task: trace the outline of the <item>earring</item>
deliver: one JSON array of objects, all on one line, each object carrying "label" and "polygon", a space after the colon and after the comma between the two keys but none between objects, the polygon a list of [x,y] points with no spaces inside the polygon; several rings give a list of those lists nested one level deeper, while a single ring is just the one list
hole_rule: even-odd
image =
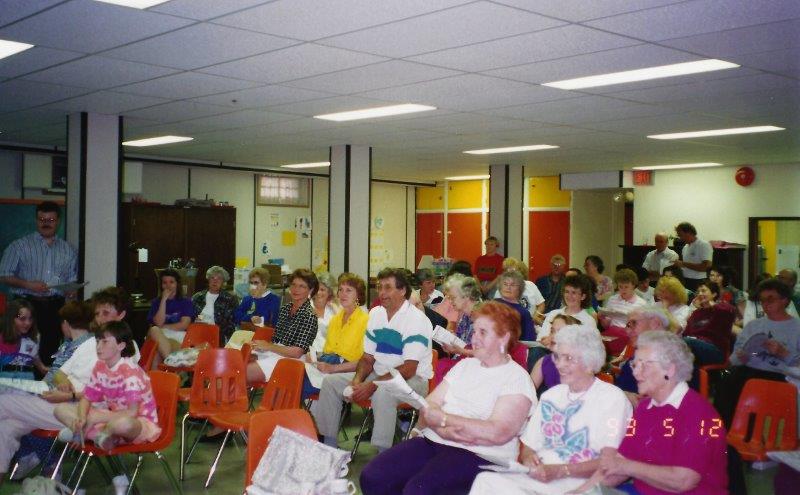
[{"label": "earring", "polygon": [[664,377],[665,380],[668,381],[669,381],[669,376],[665,374]]},{"label": "earring", "polygon": [[500,353],[503,354],[505,353],[505,348],[503,344],[501,344],[500,347]]}]

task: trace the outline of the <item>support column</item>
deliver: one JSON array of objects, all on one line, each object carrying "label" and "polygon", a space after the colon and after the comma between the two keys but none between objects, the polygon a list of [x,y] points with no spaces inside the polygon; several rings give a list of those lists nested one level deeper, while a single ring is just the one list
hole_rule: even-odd
[{"label": "support column", "polygon": [[98,289],[117,284],[119,220],[122,158],[121,144],[122,130],[122,116],[82,113],[68,115],[68,134],[67,239],[79,250],[78,265],[78,280],[90,282],[83,291],[86,297]]},{"label": "support column", "polygon": [[372,148],[367,146],[337,145],[330,147],[329,211],[329,265],[331,273],[352,272],[367,280],[369,276],[370,206],[372,167]]},{"label": "support column", "polygon": [[522,259],[523,246],[522,225],[523,227],[524,167],[519,165],[496,164],[498,165],[490,165],[489,222],[489,234],[498,238],[501,243],[500,251],[507,257]]}]

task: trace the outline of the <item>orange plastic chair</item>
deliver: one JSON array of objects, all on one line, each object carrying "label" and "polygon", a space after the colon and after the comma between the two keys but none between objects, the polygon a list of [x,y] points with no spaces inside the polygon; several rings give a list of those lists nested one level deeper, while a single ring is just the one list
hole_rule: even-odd
[{"label": "orange plastic chair", "polygon": [[150,338],[146,338],[140,350],[139,366],[145,370],[150,370],[156,355],[158,348],[156,340]]},{"label": "orange plastic chair", "polygon": [[132,454],[137,456],[137,462],[130,480],[130,486],[133,487],[142,465],[145,454],[151,453],[159,460],[165,473],[175,492],[179,494],[183,493],[180,485],[175,478],[165,457],[161,452],[171,444],[176,431],[177,393],[180,379],[176,374],[159,371],[149,371],[149,375],[154,396],[157,407],[158,421],[161,431],[160,436],[154,441],[145,443],[120,445],[108,451],[97,448],[94,444],[88,443],[82,448],[76,446],[86,457],[77,480],[73,493],[77,492],[88,465],[92,458],[117,456],[125,454]]},{"label": "orange plastic chair", "polygon": [[252,476],[269,444],[269,440],[276,426],[280,426],[291,430],[315,440],[317,439],[317,431],[310,414],[302,409],[294,409],[278,411],[264,411],[255,413],[250,417],[248,426],[249,436],[247,451],[247,465],[245,481],[245,487],[251,484]]},{"label": "orange plastic chair", "polygon": [[[265,387],[261,402],[255,412],[295,409],[301,408],[301,398],[305,367],[301,361],[292,359],[280,359]],[[223,451],[231,434],[240,433],[246,433],[252,416],[251,412],[226,412],[228,413],[213,414],[207,418],[211,424],[227,431],[209,472],[205,487],[208,488],[215,472]]]},{"label": "orange plastic chair", "polygon": [[596,377],[603,381],[607,383],[614,384],[614,378],[612,374],[605,372],[600,372],[596,374]]},{"label": "orange plastic chair", "polygon": [[[780,451],[795,450],[798,444],[797,427],[797,388],[790,383],[759,379],[751,379],[746,382],[741,394],[727,439],[728,443],[737,450],[744,461],[767,461],[766,451]],[[752,422],[752,431],[748,433],[748,426]]]},{"label": "orange plastic chair", "polygon": [[[210,348],[218,348],[220,343],[220,330],[218,326],[209,324],[199,323],[192,323],[187,328],[185,337],[181,345],[182,349],[193,347],[201,347],[206,346]],[[193,366],[172,367],[162,363],[157,367],[163,371],[169,371],[177,373],[182,372],[192,372]]]},{"label": "orange plastic chair", "polygon": [[273,338],[275,330],[272,326],[253,326],[254,335],[252,340],[264,340],[268,342],[271,342]]},{"label": "orange plastic chair", "polygon": [[[181,435],[180,480],[184,479],[185,464],[188,460],[185,450],[186,442],[186,422],[189,418],[206,419],[215,414],[230,412],[246,412],[249,405],[246,382],[246,370],[241,351],[235,349],[219,348],[201,350],[194,368],[194,378],[190,390],[188,411],[183,417],[181,423]],[[202,432],[196,438],[192,450],[193,450]]]},{"label": "orange plastic chair", "polygon": [[712,364],[701,366],[698,371],[699,385],[698,384],[700,394],[707,399],[710,399],[710,376],[709,372],[714,371],[727,369],[730,365],[727,361],[722,364]]}]

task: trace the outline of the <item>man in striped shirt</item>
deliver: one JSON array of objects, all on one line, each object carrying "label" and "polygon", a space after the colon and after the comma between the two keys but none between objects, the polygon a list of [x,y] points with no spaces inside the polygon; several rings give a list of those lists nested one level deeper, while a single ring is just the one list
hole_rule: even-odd
[{"label": "man in striped shirt", "polygon": [[0,282],[11,287],[11,293],[14,297],[28,299],[34,305],[34,314],[40,333],[39,356],[45,364],[49,365],[60,343],[62,336],[58,312],[65,302],[64,292],[52,287],[77,280],[77,252],[66,241],[56,236],[60,218],[60,208],[55,202],[45,201],[37,206],[36,211],[37,232],[28,235],[14,241],[6,248],[0,261]]}]

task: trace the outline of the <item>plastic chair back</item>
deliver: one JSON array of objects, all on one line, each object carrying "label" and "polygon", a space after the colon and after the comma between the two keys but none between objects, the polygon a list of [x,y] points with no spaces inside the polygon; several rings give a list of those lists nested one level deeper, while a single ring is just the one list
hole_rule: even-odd
[{"label": "plastic chair back", "polygon": [[249,363],[252,352],[252,348],[250,344],[246,343],[242,345],[241,352],[243,360],[243,361],[245,363],[245,367]]},{"label": "plastic chair back", "polygon": [[177,393],[180,383],[180,377],[173,373],[158,371],[148,371],[157,408],[158,422],[162,430],[158,439],[150,443],[154,444],[154,450],[165,448],[171,443],[176,431],[177,399]]},{"label": "plastic chair back", "polygon": [[150,370],[153,366],[153,362],[158,349],[157,342],[153,339],[147,338],[144,342],[140,350],[139,366],[145,370]]},{"label": "plastic chair back", "polygon": [[199,410],[219,412],[232,411],[246,411],[248,403],[245,366],[241,351],[234,349],[218,348],[204,350],[200,352],[194,368],[194,375],[190,392],[190,414]]},{"label": "plastic chair back", "polygon": [[301,361],[292,359],[280,359],[277,364],[269,380],[264,388],[262,399],[257,411],[265,411],[301,408],[301,402],[302,388],[305,371],[305,366]]},{"label": "plastic chair back", "polygon": [[610,373],[604,372],[600,372],[596,374],[596,377],[603,381],[607,383],[614,384],[614,378]]},{"label": "plastic chair back", "polygon": [[[730,445],[737,449],[743,459],[748,461],[767,460],[766,451],[785,450],[793,450],[797,448],[797,390],[795,386],[786,382],[758,379],[751,379],[746,382],[741,394],[727,439]],[[752,431],[748,431],[752,425]]]},{"label": "plastic chair back", "polygon": [[247,451],[247,468],[245,482],[245,486],[250,485],[252,476],[269,444],[269,440],[276,426],[282,426],[317,441],[317,431],[309,413],[303,409],[292,409],[290,410],[257,412],[251,416],[249,427],[249,437]]},{"label": "plastic chair back", "polygon": [[220,331],[219,326],[215,325],[200,323],[191,323],[187,329],[185,337],[181,345],[182,348],[197,347],[205,343],[212,348],[216,348],[220,346]]},{"label": "plastic chair back", "polygon": [[264,340],[268,342],[271,342],[273,338],[275,329],[269,326],[254,326],[254,331],[253,340]]}]

